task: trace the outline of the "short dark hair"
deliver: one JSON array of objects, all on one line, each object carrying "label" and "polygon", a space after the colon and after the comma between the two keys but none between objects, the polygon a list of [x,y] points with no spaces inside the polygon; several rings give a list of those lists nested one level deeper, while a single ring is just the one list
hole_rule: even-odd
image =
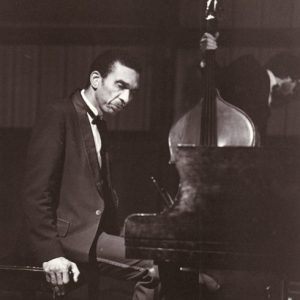
[{"label": "short dark hair", "polygon": [[98,71],[104,79],[112,70],[112,66],[113,66],[115,62],[118,62],[125,66],[133,69],[139,73],[141,72],[140,64],[137,58],[132,55],[127,51],[122,49],[112,49],[104,52],[98,55],[92,63],[89,70],[89,75],[94,71]]},{"label": "short dark hair", "polygon": [[266,69],[267,69],[271,70],[274,74],[276,76],[280,78],[285,78],[289,76],[293,79],[295,79],[300,78],[300,61],[299,57],[287,52],[281,52],[271,57],[265,65]]}]

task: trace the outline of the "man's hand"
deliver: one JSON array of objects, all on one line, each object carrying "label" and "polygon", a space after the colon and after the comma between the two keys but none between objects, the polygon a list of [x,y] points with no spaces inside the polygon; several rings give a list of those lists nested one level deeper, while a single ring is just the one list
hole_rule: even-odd
[{"label": "man's hand", "polygon": [[202,54],[201,54],[203,58],[202,59],[200,62],[200,68],[204,68],[206,64],[205,65],[204,55],[206,50],[216,50],[218,47],[217,40],[219,36],[219,34],[218,32],[214,35],[211,34],[206,32],[207,33],[204,33],[200,40],[200,49]]},{"label": "man's hand", "polygon": [[65,284],[69,283],[70,279],[70,274],[74,275],[73,276],[73,282],[77,282],[80,273],[76,264],[70,261],[63,257],[59,257],[43,263],[43,268],[46,274],[46,278],[47,282],[52,284],[54,293],[59,296],[65,294],[64,288],[64,284]]},{"label": "man's hand", "polygon": [[217,40],[219,36],[219,32],[218,34],[217,32],[215,36],[211,34],[206,32],[207,33],[204,33],[200,41],[200,49],[203,54],[206,50],[216,50],[218,47]]}]

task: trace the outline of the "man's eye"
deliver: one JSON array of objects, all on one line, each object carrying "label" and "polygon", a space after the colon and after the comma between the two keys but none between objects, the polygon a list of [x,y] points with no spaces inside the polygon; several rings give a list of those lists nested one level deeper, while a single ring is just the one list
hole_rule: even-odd
[{"label": "man's eye", "polygon": [[117,83],[118,88],[120,89],[124,89],[125,88],[124,84],[120,83]]}]

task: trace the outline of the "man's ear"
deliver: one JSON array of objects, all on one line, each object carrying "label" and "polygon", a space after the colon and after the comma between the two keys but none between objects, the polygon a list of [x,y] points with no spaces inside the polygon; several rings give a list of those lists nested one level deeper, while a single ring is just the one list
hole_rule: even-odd
[{"label": "man's ear", "polygon": [[97,71],[93,71],[90,75],[90,82],[91,86],[93,89],[97,89],[99,86],[102,79],[101,74]]}]

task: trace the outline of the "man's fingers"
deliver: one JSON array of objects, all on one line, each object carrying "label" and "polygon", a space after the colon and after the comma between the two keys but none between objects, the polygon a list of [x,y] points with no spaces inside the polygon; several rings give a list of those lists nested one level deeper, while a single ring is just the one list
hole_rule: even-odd
[{"label": "man's fingers", "polygon": [[51,283],[51,276],[47,273],[45,273],[46,277],[46,281],[49,283]]},{"label": "man's fingers", "polygon": [[63,282],[64,284],[68,284],[69,282],[69,271],[68,270],[64,272],[63,271],[62,276]]},{"label": "man's fingers", "polygon": [[202,51],[209,50],[213,50],[217,49],[218,45],[217,44],[217,40],[219,36],[219,33],[215,33],[217,34],[214,36],[213,35],[208,33],[204,33],[200,41],[200,46]]},{"label": "man's fingers", "polygon": [[72,271],[74,283],[75,282],[77,282],[80,273],[78,269],[76,264],[63,257],[59,257],[43,263],[43,268],[46,274],[46,280],[54,286],[55,286],[59,287],[53,289],[56,294],[63,294],[64,292],[64,284],[68,284],[70,280],[70,274]]},{"label": "man's fingers", "polygon": [[49,272],[50,277],[50,281],[52,285],[57,285],[57,281],[55,273],[51,271],[52,272]]},{"label": "man's fingers", "polygon": [[70,271],[71,270],[73,274],[73,278],[74,282],[77,282],[78,280],[78,278],[80,274],[80,272],[76,264],[75,263],[71,263],[70,267]]},{"label": "man's fingers", "polygon": [[203,35],[203,38],[208,39],[215,39],[215,36],[207,32],[206,31]]},{"label": "man's fingers", "polygon": [[208,40],[205,39],[201,40],[200,44],[202,47],[209,48],[209,49],[212,48],[216,48],[217,46],[217,42],[214,40]]},{"label": "man's fingers", "polygon": [[219,38],[220,34],[219,32],[216,32],[214,35],[207,32],[205,33],[204,33],[202,37],[206,39],[213,40],[217,40]]},{"label": "man's fingers", "polygon": [[60,285],[58,286],[63,285],[63,277],[62,273],[58,272],[56,272],[56,274],[57,284]]}]

